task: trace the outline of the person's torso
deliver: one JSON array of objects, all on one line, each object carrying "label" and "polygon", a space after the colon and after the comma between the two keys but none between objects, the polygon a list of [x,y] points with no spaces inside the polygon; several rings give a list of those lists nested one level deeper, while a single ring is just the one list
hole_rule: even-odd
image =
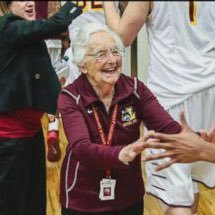
[{"label": "person's torso", "polygon": [[45,43],[41,41],[42,42],[37,42],[21,47],[13,48],[1,46],[0,55],[0,64],[5,66],[0,73],[0,92],[1,98],[0,105],[1,103],[0,112],[4,112],[10,110],[14,108],[31,107],[42,107],[43,111],[48,111],[52,109],[56,109],[56,105],[57,95],[60,89],[60,85],[56,74],[51,64],[51,62]]},{"label": "person's torso", "polygon": [[[100,182],[105,176],[105,170],[90,168],[77,160],[73,154],[67,152],[62,168],[62,176],[65,176],[66,171],[69,171],[66,179],[61,181],[61,201],[64,206],[67,207],[78,210],[93,212],[116,210],[125,207],[130,204],[140,201],[144,192],[141,171],[140,157],[139,155],[131,165],[131,168],[119,169],[111,169],[111,177],[116,180],[115,201],[106,201],[104,202],[99,199],[99,190]],[[118,104],[118,108],[115,126],[113,136],[112,146],[127,145],[133,142],[139,138],[140,132],[139,128],[141,121],[141,116],[137,114],[139,113],[137,104],[138,100],[133,93],[128,98],[121,100]],[[87,106],[84,105],[88,96],[81,89],[80,92],[78,86],[83,85],[83,83],[79,83],[80,77],[72,84],[76,85],[74,95],[78,96],[80,93],[79,109],[83,115],[87,126],[92,144],[101,144],[101,139],[91,105]],[[99,100],[92,104],[94,104],[97,109],[101,124],[105,134],[107,137],[114,108],[113,104],[108,113],[104,106]],[[64,192],[65,185],[69,190],[67,195]],[[125,186],[126,188],[126,192],[130,195],[125,194]],[[110,146],[102,146],[105,147],[112,147]],[[83,197],[85,198],[83,203]]]},{"label": "person's torso", "polygon": [[160,101],[166,108],[181,102],[190,96],[194,93],[214,85],[215,77],[215,42],[214,38],[215,34],[215,25],[213,24],[215,20],[215,2],[202,2],[196,1],[176,2],[170,1],[172,2],[154,2],[152,11],[147,22],[147,28],[149,36],[150,55],[148,87],[153,91]]}]

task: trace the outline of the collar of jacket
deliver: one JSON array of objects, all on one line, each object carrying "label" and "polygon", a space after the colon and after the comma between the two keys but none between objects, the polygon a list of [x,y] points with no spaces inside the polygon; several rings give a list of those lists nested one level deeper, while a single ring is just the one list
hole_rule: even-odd
[{"label": "collar of jacket", "polygon": [[[78,79],[74,82],[76,90],[78,87],[78,93],[80,94],[85,107],[89,106],[90,105],[95,102],[97,102],[100,100],[99,99],[95,91],[88,80],[86,76],[87,75],[81,74]],[[134,93],[134,82],[133,78],[129,78],[127,77],[123,74],[121,74],[118,80],[115,85],[115,93],[113,98],[112,105],[119,103],[122,100]]]}]

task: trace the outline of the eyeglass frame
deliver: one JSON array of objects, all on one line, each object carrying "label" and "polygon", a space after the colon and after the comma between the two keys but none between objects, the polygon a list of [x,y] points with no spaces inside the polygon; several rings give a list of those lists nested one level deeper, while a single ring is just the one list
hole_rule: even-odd
[{"label": "eyeglass frame", "polygon": [[[125,54],[125,49],[124,47],[118,48],[120,47],[115,47],[106,49],[100,50],[99,49],[96,53],[92,54],[87,54],[84,56],[90,56],[94,58],[97,62],[100,61],[104,60],[104,59],[108,59],[108,57],[111,53],[113,56],[122,56],[123,54],[124,52]],[[99,59],[95,56],[98,54],[100,54],[98,53],[102,51],[106,51],[105,57],[102,59]],[[114,49],[118,49],[119,53],[115,54],[113,52]]]}]

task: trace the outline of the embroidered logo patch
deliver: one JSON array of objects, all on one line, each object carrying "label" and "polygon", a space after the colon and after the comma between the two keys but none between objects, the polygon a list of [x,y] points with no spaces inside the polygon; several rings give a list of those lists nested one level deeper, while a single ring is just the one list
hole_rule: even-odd
[{"label": "embroidered logo patch", "polygon": [[123,125],[123,127],[124,127],[128,126],[137,122],[136,116],[136,112],[134,111],[132,106],[130,106],[125,108],[124,108],[121,113],[121,117]]}]

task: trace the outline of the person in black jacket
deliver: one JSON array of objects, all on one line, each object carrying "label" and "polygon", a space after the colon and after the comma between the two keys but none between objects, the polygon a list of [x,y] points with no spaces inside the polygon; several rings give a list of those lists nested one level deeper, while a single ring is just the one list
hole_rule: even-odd
[{"label": "person in black jacket", "polygon": [[35,20],[35,1],[13,1],[3,2],[2,0],[1,4],[4,14],[0,19],[0,122],[0,214],[5,215],[46,215],[46,192],[45,155],[44,142],[40,120],[44,112],[55,114],[57,106],[57,97],[61,87],[57,76],[52,66],[50,58],[45,44],[43,40],[66,31],[68,26],[76,17],[82,13],[82,9],[70,2],[66,3],[55,15],[47,19]]}]

